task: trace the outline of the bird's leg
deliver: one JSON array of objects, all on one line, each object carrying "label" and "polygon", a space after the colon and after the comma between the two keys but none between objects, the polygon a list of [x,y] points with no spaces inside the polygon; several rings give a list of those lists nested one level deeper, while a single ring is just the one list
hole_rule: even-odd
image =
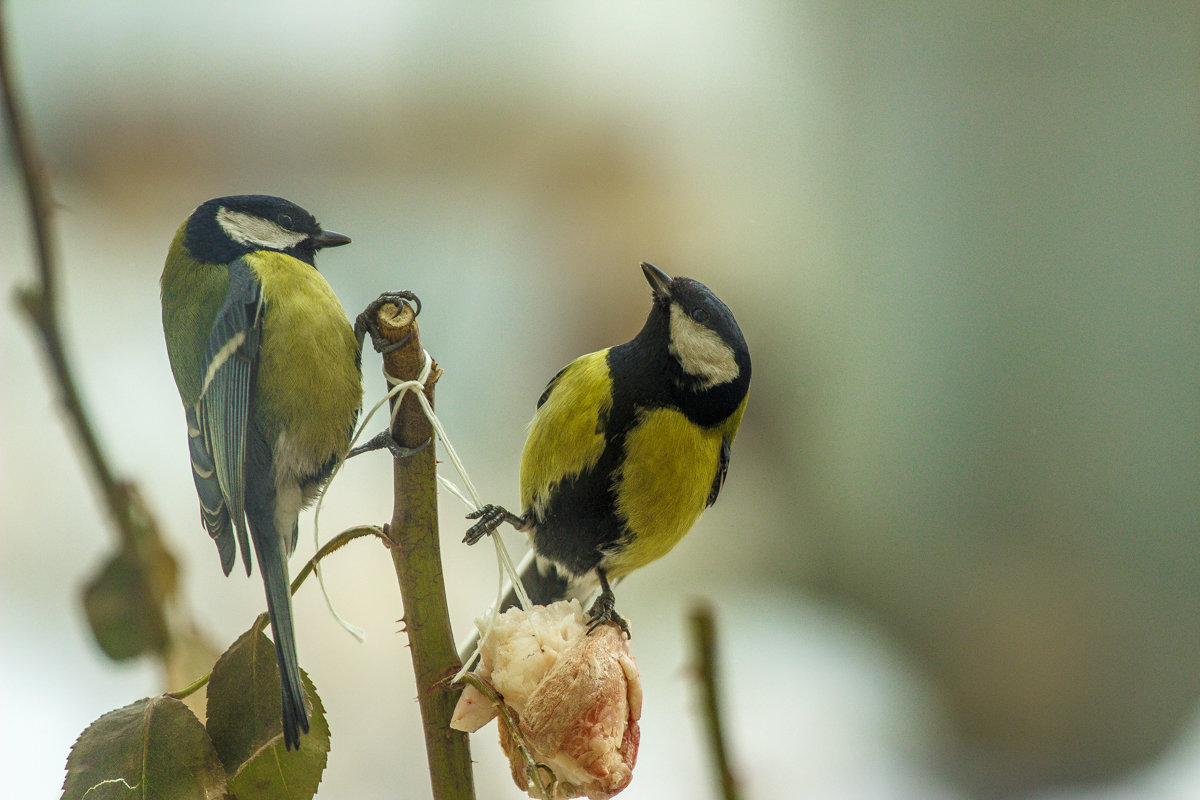
[{"label": "bird's leg", "polygon": [[605,571],[601,568],[596,568],[601,587],[601,592],[589,610],[588,614],[589,620],[588,634],[600,626],[609,622],[613,622],[619,626],[627,638],[631,638],[631,632],[627,621],[615,609],[615,596],[608,581]]},{"label": "bird's leg", "polygon": [[396,350],[408,341],[409,335],[397,342],[390,342],[380,333],[376,318],[378,310],[382,305],[390,303],[399,306],[407,302],[414,307],[414,315],[420,315],[421,303],[418,297],[410,291],[392,291],[382,293],[378,298],[370,303],[365,310],[356,317],[354,328],[360,354],[366,334],[370,333],[374,349],[381,354]]},{"label": "bird's leg", "polygon": [[497,505],[489,504],[467,515],[467,519],[475,519],[479,520],[465,534],[463,542],[469,545],[473,545],[485,536],[495,531],[502,523],[507,522],[517,530],[525,530],[527,526],[526,519],[513,514],[502,507]]},{"label": "bird's leg", "polygon": [[370,439],[365,443],[350,450],[346,457],[348,459],[357,455],[381,449],[387,449],[395,459],[405,458],[413,456],[427,448],[432,442],[432,437],[428,438],[425,442],[414,448],[405,447],[396,442],[390,430],[384,430]]}]

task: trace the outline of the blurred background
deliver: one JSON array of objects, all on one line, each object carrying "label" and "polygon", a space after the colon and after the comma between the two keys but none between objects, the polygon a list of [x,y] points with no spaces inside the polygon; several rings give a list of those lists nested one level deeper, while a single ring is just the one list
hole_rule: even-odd
[{"label": "blurred background", "polygon": [[[627,798],[711,797],[683,618],[696,597],[716,604],[732,747],[748,798],[1196,798],[1200,785],[1200,5],[1179,3],[554,3],[19,1],[3,4],[17,81],[53,176],[67,346],[102,442],[120,473],[138,482],[183,566],[182,589],[203,630],[223,649],[263,607],[259,578],[225,577],[198,518],[181,411],[161,340],[157,280],[174,229],[204,199],[257,191],[293,199],[355,244],[323,255],[320,266],[353,316],[383,289],[411,288],[422,297],[424,343],[447,372],[437,388],[438,410],[486,501],[515,504],[523,431],[546,380],[571,358],[631,337],[649,308],[639,260],[704,281],[736,312],[755,357],[751,400],[721,500],[671,556],[630,577],[618,590],[647,690],[640,759]],[[73,739],[101,713],[169,688],[154,661],[115,665],[100,655],[83,620],[78,593],[116,541],[66,428],[37,343],[8,300],[34,277],[28,218],[7,141],[0,177],[1,350],[0,759],[12,797],[55,797]],[[429,791],[395,577],[382,549],[362,542],[327,563],[326,580],[340,611],[370,634],[360,646],[332,622],[314,585],[296,599],[301,660],[323,695],[334,738],[320,797],[423,798]],[[441,522],[455,631],[464,632],[496,592],[492,549],[459,547],[465,507],[444,495]],[[331,487],[321,518],[321,536],[391,515],[390,464],[382,454],[353,461]],[[472,737],[480,798],[517,798],[490,727]],[[366,356],[368,404],[383,391],[376,357]],[[302,517],[299,561],[313,553],[311,513]]]}]

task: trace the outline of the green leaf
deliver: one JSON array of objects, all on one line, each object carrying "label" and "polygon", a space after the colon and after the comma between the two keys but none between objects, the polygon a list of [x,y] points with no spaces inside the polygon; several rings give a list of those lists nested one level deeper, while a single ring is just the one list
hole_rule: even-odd
[{"label": "green leaf", "polygon": [[228,797],[226,776],[216,752],[203,726],[181,701],[163,695],[141,700],[102,716],[83,731],[67,758],[67,773],[63,787],[63,800],[91,800],[153,798],[171,798],[175,800],[215,800]]},{"label": "green leaf", "polygon": [[321,701],[308,675],[301,670],[301,681],[309,707],[310,733],[301,736],[299,751],[287,752],[283,739],[279,675],[273,643],[255,626],[237,640],[215,664],[208,687],[208,729],[226,771],[231,791],[241,800],[278,799],[307,800],[315,794],[325,767],[330,746],[330,732]]},{"label": "green leaf", "polygon": [[138,559],[126,551],[121,551],[113,556],[86,586],[84,592],[84,606],[91,629],[99,645],[108,657],[117,661],[125,660],[150,652],[161,652],[166,646],[168,635],[161,604],[155,596]]}]

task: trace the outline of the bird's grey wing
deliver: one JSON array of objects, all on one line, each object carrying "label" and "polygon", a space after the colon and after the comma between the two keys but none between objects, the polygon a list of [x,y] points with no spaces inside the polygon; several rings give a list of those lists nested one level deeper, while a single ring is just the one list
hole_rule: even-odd
[{"label": "bird's grey wing", "polygon": [[706,507],[710,506],[714,504],[723,486],[727,471],[731,453],[731,444],[729,439],[723,439],[719,455],[718,469],[710,490],[706,503]]},{"label": "bird's grey wing", "polygon": [[[241,258],[229,266],[229,287],[224,303],[218,311],[206,347],[202,388],[196,415],[203,453],[208,455],[225,506],[223,528],[208,530],[217,541],[226,573],[231,568],[233,559],[232,547],[227,534],[230,522],[235,529],[247,575],[251,570],[251,557],[245,513],[245,455],[251,390],[255,376],[261,341],[263,302],[262,287],[250,266]],[[197,478],[202,504],[208,507]],[[223,523],[220,515],[216,514],[213,519],[219,525]],[[224,544],[217,534],[226,532]],[[193,465],[197,464],[193,445]]]},{"label": "bird's grey wing", "polygon": [[236,558],[236,547],[231,520],[216,472],[212,454],[209,450],[199,423],[197,406],[186,410],[189,446],[194,483],[200,500],[203,525],[218,547],[223,571],[228,576]]}]

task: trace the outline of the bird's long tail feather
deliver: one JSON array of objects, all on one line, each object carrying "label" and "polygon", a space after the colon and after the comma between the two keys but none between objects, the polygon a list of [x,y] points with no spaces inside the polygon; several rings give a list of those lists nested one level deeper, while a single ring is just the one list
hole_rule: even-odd
[{"label": "bird's long tail feather", "polygon": [[279,669],[282,706],[282,721],[286,749],[298,749],[301,730],[306,734],[309,730],[309,722],[302,690],[293,624],[289,576],[281,539],[269,530],[266,536],[256,536],[255,549],[265,588],[268,609]]}]

